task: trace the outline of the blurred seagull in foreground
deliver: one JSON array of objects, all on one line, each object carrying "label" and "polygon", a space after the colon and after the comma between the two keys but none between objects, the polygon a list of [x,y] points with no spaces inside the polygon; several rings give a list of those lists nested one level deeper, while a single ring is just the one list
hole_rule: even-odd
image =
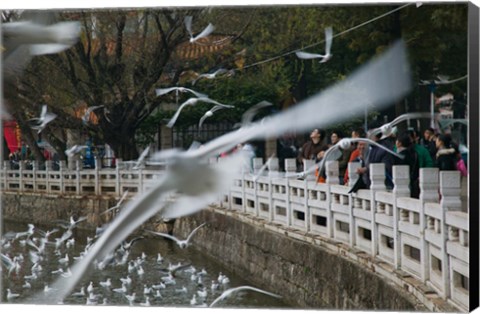
[{"label": "blurred seagull in foreground", "polygon": [[46,125],[56,118],[57,116],[56,114],[47,112],[47,105],[43,105],[41,113],[39,118],[34,118],[29,120],[32,129],[37,130],[37,133],[41,133],[42,131],[46,126]]},{"label": "blurred seagull in foreground", "polygon": [[325,55],[309,53],[300,51],[296,52],[297,57],[301,59],[308,59],[321,58],[320,63],[324,63],[331,59],[332,55],[331,52],[331,48],[333,35],[333,31],[331,27],[329,27],[325,29]]},{"label": "blurred seagull in foreground", "polygon": [[181,105],[175,113],[174,115],[169,122],[168,121],[167,127],[172,128],[179,116],[182,109],[183,110],[186,106],[198,104],[196,103],[200,101],[203,102],[212,103],[218,106],[223,106],[226,108],[231,108],[231,106],[222,104],[209,98],[203,97],[199,97],[201,98],[191,98],[189,99]]},{"label": "blurred seagull in foreground", "polygon": [[[384,53],[361,67],[348,77],[331,87],[268,119],[263,123],[256,123],[216,138],[194,150],[184,151],[177,149],[165,150],[155,154],[156,159],[167,160],[169,164],[163,176],[157,180],[151,188],[128,203],[109,225],[83,258],[75,263],[72,268],[73,276],[67,279],[61,278],[56,280],[53,285],[60,292],[43,297],[43,302],[54,303],[63,300],[82,279],[94,260],[100,260],[116,248],[119,243],[151,217],[157,214],[164,219],[172,219],[196,213],[218,199],[219,194],[230,188],[233,180],[242,169],[244,158],[240,152],[222,158],[222,162],[212,165],[208,163],[209,158],[219,153],[229,150],[237,145],[256,138],[261,139],[280,135],[295,130],[299,132],[308,130],[312,128],[337,123],[363,114],[366,104],[379,109],[391,104],[407,94],[412,87],[404,42],[399,41]],[[176,201],[170,201],[168,194],[174,191],[180,194]],[[366,92],[371,97],[367,100],[357,96]],[[345,109],[342,115],[337,114],[339,106]],[[26,297],[25,302],[31,301],[39,296]],[[378,83],[371,84],[372,80]]]},{"label": "blurred seagull in foreground", "polygon": [[209,307],[213,307],[216,304],[226,298],[239,291],[246,290],[250,290],[268,295],[277,298],[281,298],[281,296],[276,294],[271,293],[267,291],[259,289],[254,287],[248,286],[240,286],[238,287],[229,289],[225,291],[217,298],[211,303]]},{"label": "blurred seagull in foreground", "polygon": [[227,108],[234,108],[234,106],[232,105],[215,105],[215,106],[206,112],[201,118],[199,122],[198,128],[200,129],[207,118],[213,116],[213,113],[219,110]]},{"label": "blurred seagull in foreground", "polygon": [[196,36],[193,36],[192,29],[191,30],[192,20],[192,16],[186,16],[184,20],[186,28],[189,34],[190,38],[190,43],[195,43],[198,39],[206,37],[212,33],[215,29],[215,28],[210,22],[208,25],[201,33]]},{"label": "blurred seagull in foreground", "polygon": [[3,69],[6,81],[9,81],[16,77],[19,77],[33,56],[57,53],[68,49],[77,42],[80,36],[81,28],[80,23],[75,21],[61,22],[51,25],[45,25],[29,20],[3,23],[2,24],[3,44],[5,51],[2,52],[3,62]]},{"label": "blurred seagull in foreground", "polygon": [[180,248],[186,248],[189,244],[190,241],[192,237],[198,230],[199,229],[205,225],[207,223],[203,223],[194,229],[188,236],[186,240],[180,240],[177,238],[168,234],[164,233],[157,232],[146,230],[147,231],[153,234],[167,238],[172,240],[175,241]]},{"label": "blurred seagull in foreground", "polygon": [[251,107],[246,111],[244,113],[243,112],[241,125],[244,126],[253,121],[253,119],[260,109],[267,107],[274,105],[273,104],[267,101],[262,101]]}]

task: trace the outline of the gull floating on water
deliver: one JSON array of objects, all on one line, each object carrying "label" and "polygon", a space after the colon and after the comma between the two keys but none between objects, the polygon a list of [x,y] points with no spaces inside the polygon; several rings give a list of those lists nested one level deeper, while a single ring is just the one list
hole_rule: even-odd
[{"label": "gull floating on water", "polygon": [[241,287],[232,288],[225,291],[216,299],[211,303],[209,307],[213,307],[216,304],[222,300],[239,291],[244,290],[250,290],[269,295],[276,298],[281,298],[281,296],[276,294],[271,293],[267,291],[259,289],[254,287],[248,286],[239,286]]},{"label": "gull floating on water", "polygon": [[164,233],[157,232],[146,230],[147,231],[153,234],[167,238],[172,240],[175,241],[180,248],[186,248],[189,244],[190,241],[192,237],[199,229],[205,225],[207,224],[205,222],[194,229],[188,236],[185,240],[181,240],[177,238],[174,236]]},{"label": "gull floating on water", "polygon": [[316,54],[299,51],[296,52],[297,57],[301,59],[308,59],[321,58],[320,63],[322,63],[326,62],[331,59],[332,55],[331,52],[331,48],[333,35],[333,31],[331,27],[329,27],[325,29],[325,53],[324,55],[320,54]]},{"label": "gull floating on water", "polygon": [[8,287],[7,289],[7,299],[10,300],[16,298],[17,298],[21,295],[17,293],[13,293]]},{"label": "gull floating on water", "polygon": [[192,31],[191,27],[192,21],[192,16],[186,16],[184,20],[186,28],[189,34],[190,38],[190,43],[195,43],[198,39],[206,37],[212,33],[215,29],[215,28],[210,22],[208,25],[201,33],[194,37]]}]

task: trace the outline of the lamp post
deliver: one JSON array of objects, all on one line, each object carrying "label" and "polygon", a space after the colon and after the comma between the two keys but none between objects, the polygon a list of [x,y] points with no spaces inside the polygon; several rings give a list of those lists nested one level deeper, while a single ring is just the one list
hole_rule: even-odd
[{"label": "lamp post", "polygon": [[448,80],[448,78],[444,76],[440,75],[439,75],[437,76],[438,80],[430,80],[432,81],[425,80],[421,80],[419,85],[427,85],[429,86],[430,96],[430,100],[431,122],[431,128],[435,128],[435,121],[434,117],[435,117],[434,111],[435,101],[434,92],[435,90],[437,85],[444,85],[451,84],[458,81],[465,79],[469,76],[465,75],[461,77],[452,80]]}]

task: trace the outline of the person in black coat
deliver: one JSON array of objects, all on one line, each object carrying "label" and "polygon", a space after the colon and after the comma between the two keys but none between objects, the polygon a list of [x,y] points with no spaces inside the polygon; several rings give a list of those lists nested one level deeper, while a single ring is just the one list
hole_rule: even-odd
[{"label": "person in black coat", "polygon": [[452,147],[452,141],[450,135],[446,134],[440,134],[436,140],[436,146],[437,150],[436,155],[436,167],[438,167],[440,171],[445,170],[456,170],[456,153],[455,148]]},{"label": "person in black coat", "polygon": [[395,165],[409,165],[409,176],[410,180],[409,184],[410,192],[410,196],[413,198],[418,198],[420,193],[419,182],[419,157],[408,133],[404,133],[397,137],[396,144],[397,152],[405,158],[401,159],[395,156]]}]

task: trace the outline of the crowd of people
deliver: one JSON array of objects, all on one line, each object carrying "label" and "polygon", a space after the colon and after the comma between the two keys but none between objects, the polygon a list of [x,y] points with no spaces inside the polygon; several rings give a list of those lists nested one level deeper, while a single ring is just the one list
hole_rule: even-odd
[{"label": "crowd of people", "polygon": [[[338,148],[342,154],[337,159],[339,168],[339,183],[343,185],[349,184],[348,162],[360,162],[360,167],[356,170],[359,178],[355,185],[355,191],[362,188],[369,189],[370,183],[369,165],[375,163],[385,163],[385,184],[388,190],[393,188],[392,167],[396,165],[409,165],[411,197],[418,198],[420,193],[419,182],[419,176],[420,168],[431,167],[436,167],[440,170],[459,170],[465,177],[467,173],[465,162],[461,156],[458,143],[454,142],[450,134],[444,133],[437,133],[431,128],[426,129],[421,138],[415,129],[410,128],[399,134],[395,132],[387,136],[381,134],[383,133],[372,134],[361,129],[356,129],[351,132],[351,138],[368,138],[380,145],[370,145],[367,141],[356,141],[348,148]],[[344,137],[341,131],[332,131],[328,139],[325,130],[315,129],[310,133],[310,138],[298,151],[297,160],[301,168],[304,160],[313,160],[317,163],[321,161],[328,149],[339,142]],[[325,170],[317,172],[317,178],[318,182],[324,182],[326,178]],[[395,155],[382,148],[388,148],[404,158]]]}]

